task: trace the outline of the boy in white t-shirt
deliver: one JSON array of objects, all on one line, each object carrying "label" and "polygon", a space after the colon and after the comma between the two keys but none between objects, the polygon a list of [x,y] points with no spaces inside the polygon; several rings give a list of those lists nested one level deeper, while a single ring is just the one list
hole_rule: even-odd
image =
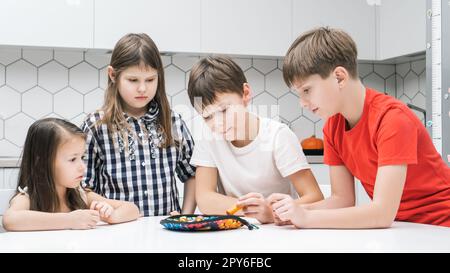
[{"label": "boy in white t-shirt", "polygon": [[273,120],[259,117],[249,112],[246,108],[251,98],[251,89],[241,68],[229,58],[224,56],[211,56],[202,59],[194,65],[191,71],[188,86],[188,92],[191,103],[207,124],[201,138],[196,144],[190,164],[197,166],[196,175],[196,199],[200,211],[207,214],[224,214],[226,210],[235,205],[243,208],[241,215],[255,218],[262,223],[271,223],[284,224],[278,219],[274,219],[271,206],[266,199],[271,193],[280,193],[289,194],[296,198],[298,203],[309,203],[322,200],[323,196],[313,175],[296,136],[286,125]]}]

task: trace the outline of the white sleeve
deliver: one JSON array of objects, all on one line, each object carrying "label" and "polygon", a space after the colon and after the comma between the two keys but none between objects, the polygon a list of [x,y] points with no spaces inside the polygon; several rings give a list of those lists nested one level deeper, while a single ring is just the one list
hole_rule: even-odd
[{"label": "white sleeve", "polygon": [[277,133],[275,138],[274,149],[274,157],[276,165],[282,176],[286,177],[300,170],[305,169],[311,169],[304,154],[299,141],[297,137],[287,126],[283,126]]},{"label": "white sleeve", "polygon": [[210,140],[201,139],[196,142],[191,160],[190,159],[190,164],[197,167],[199,166],[208,167],[216,167],[216,165],[214,161],[210,155],[210,152],[208,148]]}]

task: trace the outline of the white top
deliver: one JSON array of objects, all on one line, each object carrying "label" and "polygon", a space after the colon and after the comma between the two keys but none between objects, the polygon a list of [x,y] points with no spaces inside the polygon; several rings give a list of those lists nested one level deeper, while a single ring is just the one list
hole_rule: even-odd
[{"label": "white top", "polygon": [[219,187],[222,186],[225,194],[229,196],[239,197],[250,192],[258,192],[262,194],[266,197],[274,192],[289,194],[296,198],[297,194],[287,176],[303,169],[309,169],[310,167],[302,150],[298,139],[294,133],[285,124],[266,118],[259,118],[259,129],[257,137],[247,146],[240,148],[236,147],[230,142],[213,135],[208,126],[204,126],[202,138],[196,142],[190,164],[197,166],[214,167],[218,169],[219,177]]},{"label": "white top", "polygon": [[102,224],[91,230],[71,230],[28,232],[4,232],[0,227],[0,252],[78,252],[82,253],[97,252],[164,252],[168,253],[199,252],[203,253],[252,252],[262,253],[267,252],[414,252],[450,252],[450,228],[428,225],[400,222],[395,222],[391,228],[385,229],[367,229],[363,230],[353,229],[340,230],[336,229],[296,229],[291,226],[276,226],[272,224],[262,225],[252,218],[245,218],[260,227],[251,231],[244,227],[234,230],[211,232],[178,232],[167,230],[159,223],[164,216],[158,217],[144,217],[132,222],[114,225]]}]

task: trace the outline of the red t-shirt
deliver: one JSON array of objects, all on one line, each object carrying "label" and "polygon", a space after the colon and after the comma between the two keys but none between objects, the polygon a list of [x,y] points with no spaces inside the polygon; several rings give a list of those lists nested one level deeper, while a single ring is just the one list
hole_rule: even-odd
[{"label": "red t-shirt", "polygon": [[408,164],[407,175],[399,209],[395,220],[446,226],[450,227],[450,169],[436,150],[426,129],[422,123],[412,111],[402,102],[394,98],[367,88],[362,117],[352,129],[346,131],[346,120],[340,113],[329,118],[324,127],[324,162],[328,165],[345,165],[352,175],[360,180],[368,195],[372,198],[378,166]]}]

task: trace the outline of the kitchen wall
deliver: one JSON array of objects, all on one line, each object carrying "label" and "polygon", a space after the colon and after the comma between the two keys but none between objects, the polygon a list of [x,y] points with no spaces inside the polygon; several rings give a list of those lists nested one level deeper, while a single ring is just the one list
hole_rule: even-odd
[{"label": "kitchen wall", "polygon": [[[66,118],[77,124],[81,123],[86,114],[96,109],[101,105],[107,80],[106,67],[109,61],[109,55],[105,54],[78,51],[38,50],[14,48],[0,48],[0,156],[19,156],[27,129],[34,120],[44,117],[51,116]],[[253,90],[253,106],[260,114],[265,115],[263,110],[267,110],[267,114],[289,125],[300,139],[316,134],[321,137],[323,122],[308,111],[300,109],[297,95],[284,84],[281,70],[282,60],[273,60],[254,58],[235,58],[236,62],[241,66]],[[425,109],[425,59],[415,61],[398,64],[385,64],[363,63],[359,64],[359,74],[364,84],[384,92]],[[188,121],[192,118],[193,114],[186,92],[188,78],[191,66],[198,60],[199,56],[173,56],[162,56],[165,67],[167,92],[173,108],[181,112]],[[423,119],[422,114],[418,113],[419,117]]]},{"label": "kitchen wall", "polygon": [[[37,119],[50,116],[66,118],[79,125],[87,113],[93,111],[101,105],[107,81],[106,70],[110,55],[97,52],[87,52],[70,50],[3,47],[0,51],[0,157],[10,156],[15,157],[19,156],[29,126]],[[242,67],[253,91],[253,110],[262,115],[273,117],[289,125],[300,139],[314,135],[322,137],[323,121],[300,107],[297,95],[284,84],[281,71],[282,59],[235,58],[236,62]],[[359,74],[364,84],[384,92],[425,109],[425,58],[416,61],[399,64],[387,64],[363,63],[359,64]],[[184,116],[194,136],[198,137],[198,128],[193,121],[195,115],[190,105],[186,91],[190,68],[201,57],[195,56],[173,55],[175,56],[163,56],[165,71],[167,93],[173,108]],[[0,183],[4,181],[5,171],[0,170]],[[423,120],[423,115],[417,111],[418,116]]]}]

